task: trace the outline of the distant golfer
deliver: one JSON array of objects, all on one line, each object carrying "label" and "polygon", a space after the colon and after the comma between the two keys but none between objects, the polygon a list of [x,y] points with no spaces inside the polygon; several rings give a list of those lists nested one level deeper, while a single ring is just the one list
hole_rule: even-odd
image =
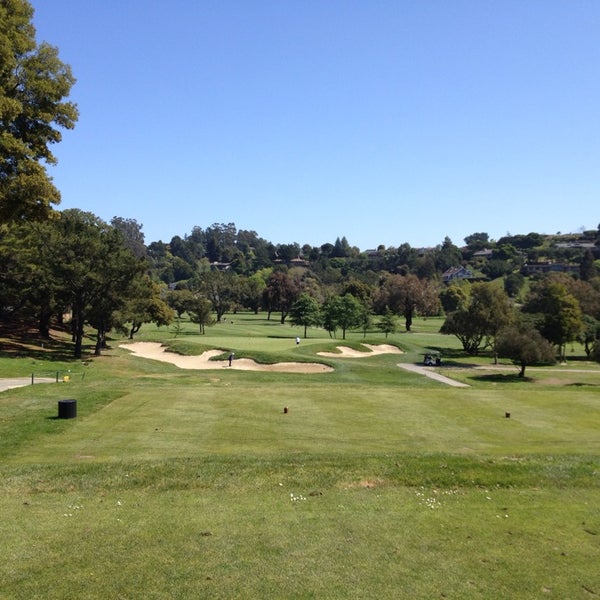
[{"label": "distant golfer", "polygon": [[233,352],[231,352],[228,358],[229,366],[230,367],[232,366],[232,362],[235,356]]},{"label": "distant golfer", "polygon": [[299,345],[300,343],[300,337],[296,337],[296,344]]}]

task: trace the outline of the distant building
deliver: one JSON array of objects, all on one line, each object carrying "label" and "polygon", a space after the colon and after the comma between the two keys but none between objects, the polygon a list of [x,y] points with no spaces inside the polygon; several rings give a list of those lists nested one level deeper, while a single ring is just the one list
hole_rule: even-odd
[{"label": "distant building", "polygon": [[302,257],[298,256],[299,257],[294,258],[289,261],[289,265],[291,266],[302,267],[308,267],[310,264],[310,262]]},{"label": "distant building", "polygon": [[472,272],[464,266],[458,266],[456,267],[451,267],[445,271],[442,275],[442,281],[446,283],[456,280],[471,279],[473,276]]},{"label": "distant building", "polygon": [[370,258],[379,256],[381,253],[376,249],[366,249],[364,253]]},{"label": "distant building", "polygon": [[569,272],[578,273],[580,268],[579,265],[574,265],[549,261],[545,262],[526,263],[521,269],[521,273],[527,276],[537,274],[541,274],[553,272],[564,272],[571,273]]},{"label": "distant building", "polygon": [[595,242],[579,242],[575,241],[573,242],[556,243],[555,246],[556,248],[567,249],[571,248],[588,249],[595,249]]},{"label": "distant building", "polygon": [[231,262],[222,262],[214,261],[216,262],[211,262],[210,265],[211,269],[215,270],[224,271],[229,270],[231,266]]},{"label": "distant building", "polygon": [[480,258],[489,259],[491,258],[493,254],[493,250],[485,248],[484,249],[477,251],[473,253],[473,258]]}]

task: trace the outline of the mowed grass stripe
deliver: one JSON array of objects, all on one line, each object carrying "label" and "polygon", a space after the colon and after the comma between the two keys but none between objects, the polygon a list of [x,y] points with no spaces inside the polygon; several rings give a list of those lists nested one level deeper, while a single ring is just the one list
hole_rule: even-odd
[{"label": "mowed grass stripe", "polygon": [[509,400],[502,390],[448,389],[436,394],[422,389],[377,387],[369,389],[345,385],[279,386],[273,389],[261,385],[251,386],[222,380],[216,383],[182,387],[175,394],[172,388],[153,385],[120,396],[99,410],[69,423],[57,422],[61,435],[46,433],[8,459],[12,462],[46,462],[88,460],[110,460],[194,456],[213,453],[236,455],[306,452],[342,454],[411,451],[491,454],[545,452],[550,446],[553,453],[598,453],[600,449],[600,413],[588,411],[593,392],[581,392],[566,403],[560,390],[540,395],[515,392]]}]

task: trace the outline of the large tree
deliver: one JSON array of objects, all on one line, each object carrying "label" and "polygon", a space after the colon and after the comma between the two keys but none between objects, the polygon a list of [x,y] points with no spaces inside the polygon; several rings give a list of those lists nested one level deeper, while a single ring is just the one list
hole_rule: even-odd
[{"label": "large tree", "polygon": [[461,342],[465,351],[475,356],[482,347],[494,346],[496,335],[501,328],[510,324],[514,316],[510,302],[503,289],[491,283],[474,283],[471,288],[468,305],[449,314],[440,330],[441,333],[455,335]]},{"label": "large tree", "polygon": [[162,297],[162,290],[159,284],[151,280],[147,274],[141,274],[132,281],[130,292],[122,308],[115,317],[123,331],[127,333],[128,337],[132,340],[139,331],[144,323],[154,323],[158,326],[170,325],[174,318],[174,311]]},{"label": "large tree", "polygon": [[360,326],[364,312],[364,306],[351,294],[346,294],[342,296],[335,296],[327,300],[323,307],[323,325],[331,336],[338,328],[342,329],[342,338],[345,339],[347,330]]},{"label": "large tree", "polygon": [[580,303],[564,284],[554,278],[549,277],[540,281],[537,285],[533,287],[523,307],[524,312],[534,314],[537,328],[546,339],[557,346],[559,350],[560,359],[564,362],[566,344],[577,339],[584,327]]},{"label": "large tree", "polygon": [[214,324],[211,312],[212,306],[211,301],[206,298],[196,294],[188,303],[187,311],[191,321],[199,325],[200,333],[204,335],[206,326]]},{"label": "large tree", "polygon": [[51,229],[51,222],[26,222],[7,225],[0,235],[0,303],[2,319],[7,321],[15,318],[36,319],[41,337],[50,338],[50,320],[57,308],[56,298],[60,290],[58,284],[51,271],[51,264],[48,260],[48,251],[47,244]]},{"label": "large tree", "polygon": [[124,244],[122,234],[91,213],[70,209],[61,212],[59,218],[52,221],[52,230],[47,240],[47,258],[52,267],[53,278],[59,283],[63,303],[72,309],[73,339],[75,343],[74,356],[79,359],[82,355],[82,347],[85,323],[91,324],[98,330],[96,352],[99,353],[104,341],[104,336],[116,323],[115,312],[124,308],[126,300],[131,298],[132,284],[143,271],[145,263],[134,255]]},{"label": "large tree", "polygon": [[410,332],[413,319],[417,312],[423,315],[431,315],[439,313],[439,297],[436,285],[431,281],[419,278],[415,275],[411,274],[405,276],[388,274],[382,278],[375,302],[378,314],[383,314],[387,306],[393,313],[404,316],[406,330]]},{"label": "large tree", "polygon": [[554,363],[554,352],[550,343],[531,325],[523,322],[517,325],[512,325],[502,329],[499,331],[496,345],[499,356],[509,358],[516,364],[520,366],[519,377],[525,377],[525,370],[528,365],[539,363]]},{"label": "large tree", "polygon": [[224,314],[233,308],[239,296],[239,277],[230,271],[221,271],[216,269],[212,269],[203,273],[192,282],[192,290],[205,297],[212,303],[213,309],[216,313],[216,320],[220,323]]},{"label": "large tree", "polygon": [[264,302],[270,317],[271,312],[275,310],[281,311],[280,323],[284,324],[286,318],[291,308],[301,292],[299,282],[284,270],[272,272],[268,277],[263,295]]},{"label": "large tree", "polygon": [[307,338],[307,328],[311,326],[319,325],[321,320],[320,308],[321,309],[319,301],[315,298],[306,293],[302,293],[292,306],[290,312],[290,319],[293,325],[304,327],[304,338]]},{"label": "large tree", "polygon": [[42,163],[53,165],[56,160],[50,149],[51,145],[61,141],[61,129],[72,129],[78,117],[76,105],[66,100],[75,81],[70,68],[59,59],[58,50],[46,43],[37,44],[35,37],[36,32],[32,24],[33,8],[26,0],[0,0],[0,222],[46,219],[53,206],[60,202],[60,194]]},{"label": "large tree", "polygon": [[263,270],[263,272],[259,271],[254,273],[251,276],[243,278],[241,288],[241,302],[243,307],[250,309],[257,315],[262,303],[263,295],[266,288],[266,277],[270,274],[270,270]]}]

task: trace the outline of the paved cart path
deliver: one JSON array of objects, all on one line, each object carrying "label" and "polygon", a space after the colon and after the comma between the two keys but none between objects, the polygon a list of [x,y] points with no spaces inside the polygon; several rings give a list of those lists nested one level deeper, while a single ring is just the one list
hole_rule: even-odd
[{"label": "paved cart path", "polygon": [[[32,384],[31,377],[22,377],[18,378],[8,378],[0,379],[0,392],[19,387],[24,387]],[[55,383],[56,379],[54,378],[37,377],[33,379],[35,384],[42,383]]]},{"label": "paved cart path", "polygon": [[452,379],[440,374],[431,368],[408,363],[399,363],[398,366],[406,370],[417,373],[451,386],[456,387],[470,387],[469,385]]}]

